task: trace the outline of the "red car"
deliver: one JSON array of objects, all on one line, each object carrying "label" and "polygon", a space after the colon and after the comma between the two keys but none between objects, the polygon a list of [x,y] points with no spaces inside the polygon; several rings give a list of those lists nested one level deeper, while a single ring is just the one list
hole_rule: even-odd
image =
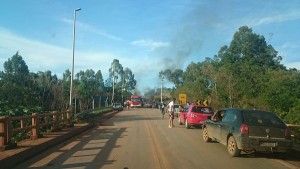
[{"label": "red car", "polygon": [[208,118],[208,116],[212,116],[214,113],[211,107],[201,106],[196,105],[192,105],[188,107],[190,108],[184,108],[180,111],[178,119],[179,125],[185,124],[185,126],[188,130],[191,126],[202,126],[203,122],[207,120]]}]

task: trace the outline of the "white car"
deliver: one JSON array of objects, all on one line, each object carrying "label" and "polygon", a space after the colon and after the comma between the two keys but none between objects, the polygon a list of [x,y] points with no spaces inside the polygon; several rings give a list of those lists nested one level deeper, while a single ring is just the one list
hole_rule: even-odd
[{"label": "white car", "polygon": [[123,110],[123,107],[121,103],[114,103],[113,105],[113,109],[116,110]]}]

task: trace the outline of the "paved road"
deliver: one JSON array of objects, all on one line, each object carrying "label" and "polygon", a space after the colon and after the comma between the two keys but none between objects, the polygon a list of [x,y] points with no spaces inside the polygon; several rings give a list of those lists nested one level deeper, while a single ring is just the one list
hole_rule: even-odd
[{"label": "paved road", "polygon": [[182,126],[177,125],[173,128],[168,128],[168,119],[161,119],[158,109],[132,109],[120,112],[110,119],[96,127],[60,145],[56,146],[16,167],[21,169],[28,168],[65,168],[88,169],[123,169],[125,168],[132,169],[215,169],[219,168],[226,169],[234,169],[238,168],[247,169],[278,169],[297,168],[269,154],[249,155],[243,155],[234,159],[227,155],[225,146],[218,143],[205,143],[202,139],[202,130],[198,128],[186,129]]}]

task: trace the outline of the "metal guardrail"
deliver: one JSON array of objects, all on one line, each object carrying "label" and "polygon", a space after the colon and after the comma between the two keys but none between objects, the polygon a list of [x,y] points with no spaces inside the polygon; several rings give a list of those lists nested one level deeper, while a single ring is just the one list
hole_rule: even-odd
[{"label": "metal guardrail", "polygon": [[300,131],[300,125],[288,124],[286,125],[291,129],[292,135],[292,137],[297,138],[295,139],[300,139],[300,133],[299,135]]},{"label": "metal guardrail", "polygon": [[297,128],[299,128],[300,130],[300,125],[288,124],[287,125],[288,127]]},{"label": "metal guardrail", "polygon": [[294,145],[293,143],[293,148],[298,151],[300,151],[300,125],[288,124],[287,125],[291,130],[291,134],[293,141]]}]

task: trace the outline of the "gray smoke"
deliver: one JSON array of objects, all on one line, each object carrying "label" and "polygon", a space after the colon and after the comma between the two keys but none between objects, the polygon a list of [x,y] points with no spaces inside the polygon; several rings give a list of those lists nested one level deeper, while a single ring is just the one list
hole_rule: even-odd
[{"label": "gray smoke", "polygon": [[214,13],[213,11],[209,11],[209,9],[213,9],[204,4],[196,5],[188,12],[182,17],[180,24],[178,24],[174,31],[174,38],[168,48],[158,51],[162,62],[164,63],[163,70],[168,69],[185,69],[184,64],[190,64],[186,62],[190,57],[196,55],[199,60],[195,60],[196,62],[203,58],[208,56],[197,56],[197,53],[202,50],[203,44],[208,37],[209,39],[209,33],[219,25],[221,24],[221,20],[218,15],[218,13]]}]

